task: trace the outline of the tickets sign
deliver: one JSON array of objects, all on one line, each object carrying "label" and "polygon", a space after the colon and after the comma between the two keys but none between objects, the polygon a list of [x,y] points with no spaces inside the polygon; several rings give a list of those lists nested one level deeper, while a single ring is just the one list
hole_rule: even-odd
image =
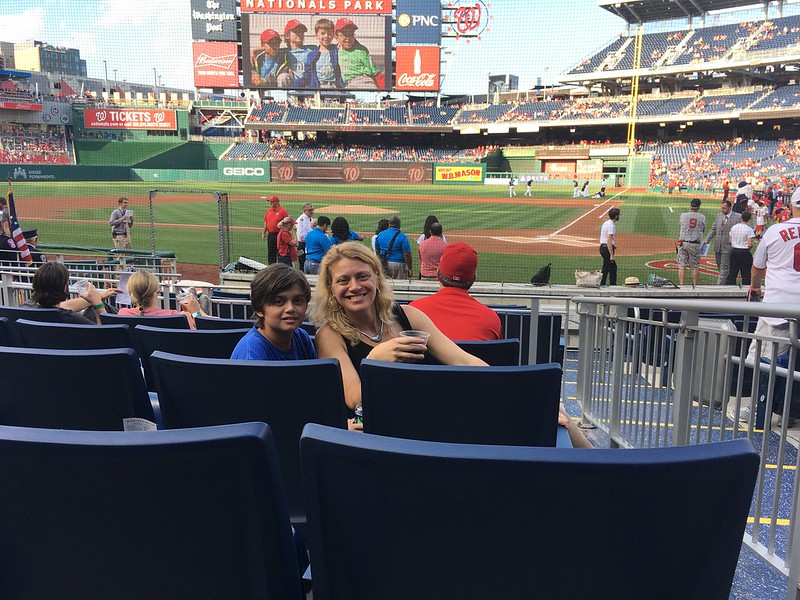
[{"label": "tickets sign", "polygon": [[172,110],[126,109],[85,109],[84,114],[84,123],[86,129],[133,129],[156,130],[177,130],[176,111]]},{"label": "tickets sign", "polygon": [[483,183],[485,176],[485,164],[473,164],[449,165],[436,164],[434,167],[433,178],[433,183],[456,183],[460,184],[465,183]]}]

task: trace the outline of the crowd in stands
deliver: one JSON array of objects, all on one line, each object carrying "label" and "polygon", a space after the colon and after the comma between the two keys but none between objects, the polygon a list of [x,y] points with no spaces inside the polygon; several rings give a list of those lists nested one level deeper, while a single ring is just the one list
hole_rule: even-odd
[{"label": "crowd in stands", "polygon": [[0,163],[27,164],[68,164],[72,163],[67,147],[66,135],[63,127],[15,124],[1,124],[0,129]]}]

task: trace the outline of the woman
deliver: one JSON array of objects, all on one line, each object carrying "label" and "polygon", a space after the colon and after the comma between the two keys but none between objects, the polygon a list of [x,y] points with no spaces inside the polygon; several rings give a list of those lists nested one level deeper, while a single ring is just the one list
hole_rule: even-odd
[{"label": "woman", "polygon": [[376,239],[380,233],[388,229],[389,227],[389,223],[388,219],[380,219],[377,224],[375,234],[371,238],[371,246],[374,253],[376,250]]},{"label": "woman", "polygon": [[[393,301],[392,290],[388,284],[376,255],[363,245],[355,243],[344,243],[331,248],[321,263],[318,282],[313,294],[312,319],[320,326],[315,337],[319,358],[337,358],[341,366],[346,404],[352,412],[361,402],[360,363],[365,358],[394,362],[423,362],[432,359],[440,364],[486,366],[483,361],[465,352],[440,332],[424,313],[407,305],[400,306]],[[418,330],[431,334],[426,344],[422,338],[400,336],[400,332],[406,330]]]},{"label": "woman", "polygon": [[[111,288],[101,291],[97,290],[90,282],[79,298],[69,299],[69,271],[62,263],[50,262],[39,267],[34,274],[32,282],[33,293],[30,300],[26,301],[22,307],[29,308],[55,308],[59,310],[62,323],[66,323],[91,325],[100,324],[100,313],[105,312],[104,300],[120,291],[116,288]],[[94,321],[79,312],[93,307]]]},{"label": "woman", "polygon": [[363,237],[350,229],[349,222],[343,217],[339,216],[334,219],[331,225],[331,245],[337,245],[347,241],[362,241]]},{"label": "woman", "polygon": [[[439,222],[438,218],[434,215],[429,215],[426,219],[424,223],[423,229],[423,233],[419,237],[417,241],[417,245],[420,245],[426,239],[431,238],[431,233],[430,229],[432,224]],[[446,239],[444,235],[442,235],[442,240],[447,244]]]},{"label": "woman", "polygon": [[127,291],[131,298],[133,307],[120,309],[117,314],[125,316],[171,316],[182,315],[186,317],[192,330],[196,328],[194,316],[198,315],[207,316],[203,311],[196,297],[191,294],[187,300],[179,301],[180,311],[160,308],[157,304],[160,291],[160,285],[158,280],[150,271],[138,270],[131,275],[127,284]]}]

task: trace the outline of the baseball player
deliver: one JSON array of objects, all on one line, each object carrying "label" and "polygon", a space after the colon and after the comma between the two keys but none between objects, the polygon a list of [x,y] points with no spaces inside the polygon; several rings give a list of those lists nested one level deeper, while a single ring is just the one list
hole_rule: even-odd
[{"label": "baseball player", "polygon": [[525,196],[531,197],[532,195],[532,179],[530,176],[527,181],[526,188],[524,195]]},{"label": "baseball player", "polygon": [[515,180],[512,175],[509,179],[509,197],[517,197],[517,195],[515,189]]},{"label": "baseball player", "polygon": [[680,217],[680,229],[678,246],[679,285],[684,286],[685,270],[688,265],[692,272],[692,286],[697,286],[699,273],[699,251],[706,222],[705,216],[699,212],[701,201],[695,197],[690,203],[690,212],[682,213]]}]

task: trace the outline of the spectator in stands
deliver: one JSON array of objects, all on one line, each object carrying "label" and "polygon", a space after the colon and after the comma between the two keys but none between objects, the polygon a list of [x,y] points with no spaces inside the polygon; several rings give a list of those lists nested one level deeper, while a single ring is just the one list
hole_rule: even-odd
[{"label": "spectator in stands", "polygon": [[453,243],[445,248],[437,272],[440,288],[435,294],[413,301],[411,305],[425,313],[448,338],[455,340],[497,340],[502,338],[500,319],[495,311],[474,299],[468,291],[475,282],[478,260],[477,252],[470,246],[464,243]]},{"label": "spectator in stands", "polygon": [[439,271],[440,261],[447,245],[447,243],[442,234],[443,230],[441,225],[438,221],[431,224],[429,228],[430,237],[429,237],[419,244],[418,251],[420,262],[420,279],[424,279],[435,280]]},{"label": "spectator in stands", "polygon": [[242,360],[308,360],[317,358],[316,350],[310,336],[301,326],[305,317],[311,295],[311,289],[304,275],[284,264],[276,264],[263,269],[256,274],[251,282],[251,304],[256,325],[238,342],[230,358]]},{"label": "spectator in stands", "polygon": [[339,216],[334,219],[331,225],[331,245],[336,245],[348,241],[362,241],[364,238],[354,231],[350,229],[349,223],[346,218]]},{"label": "spectator in stands", "polygon": [[330,219],[325,216],[318,216],[316,226],[306,235],[306,258],[304,268],[306,274],[318,274],[321,262],[331,247],[330,240],[326,233],[331,223]]},{"label": "spectator in stands", "polygon": [[377,253],[376,246],[376,241],[379,234],[384,231],[388,229],[389,225],[388,219],[380,219],[377,224],[375,234],[371,238],[371,246],[373,251]]},{"label": "spectator in stands", "polygon": [[6,197],[0,196],[0,236],[11,237],[10,226],[10,220],[8,204]]},{"label": "spectator in stands", "polygon": [[134,224],[133,211],[128,209],[129,204],[129,200],[123,196],[118,199],[118,207],[110,214],[109,223],[111,227],[113,241],[115,249],[131,249],[131,244],[130,231]]},{"label": "spectator in stands", "polygon": [[312,71],[310,60],[314,47],[304,45],[304,37],[307,30],[306,26],[296,19],[290,19],[284,27],[284,40],[286,44],[286,59],[291,77],[291,83],[288,87],[295,89],[303,89],[308,88],[311,80]]},{"label": "spectator in stands", "polygon": [[679,222],[680,226],[679,234],[677,258],[679,270],[679,284],[683,287],[685,278],[685,270],[687,266],[691,269],[693,287],[697,286],[699,273],[699,247],[705,227],[705,216],[698,212],[702,202],[695,197],[690,203],[690,211],[681,214]]},{"label": "spectator in stands", "polygon": [[[313,319],[319,326],[315,339],[320,358],[336,358],[340,363],[347,407],[352,411],[361,403],[360,366],[364,358],[393,362],[430,363],[437,362],[442,364],[484,366],[484,362],[462,350],[446,337],[422,311],[408,305],[402,306],[395,303],[392,292],[376,255],[360,244],[342,244],[331,249],[321,265],[318,282],[314,290]],[[427,332],[430,336],[426,343],[422,338],[400,336],[402,330],[417,330]]]},{"label": "spectator in stands", "polygon": [[[423,227],[423,231],[417,240],[417,244],[420,245],[427,239],[431,236],[431,227],[433,223],[437,223],[439,222],[438,218],[434,215],[428,215],[424,223]],[[446,236],[442,236],[442,238],[446,244]]]},{"label": "spectator in stands", "polygon": [[[40,266],[34,274],[32,282],[33,293],[30,299],[22,305],[26,308],[53,308],[58,309],[62,322],[66,323],[91,325],[100,324],[100,314],[106,311],[103,300],[118,292],[118,288],[110,288],[100,292],[90,282],[85,292],[79,298],[69,299],[69,270],[60,262],[49,262]],[[92,320],[79,312],[87,309],[92,308]]]},{"label": "spectator in stands", "polygon": [[273,29],[265,29],[260,36],[261,48],[252,50],[251,63],[253,70],[251,79],[253,85],[267,87],[288,87],[291,83],[291,78],[286,61],[286,52],[280,48],[281,38],[278,32]]},{"label": "spectator in stands", "polygon": [[279,231],[278,224],[285,218],[289,216],[288,212],[281,206],[279,197],[272,195],[269,199],[270,206],[267,210],[264,217],[264,226],[262,232],[262,240],[267,240],[267,258],[268,264],[274,264],[277,260],[277,239]]},{"label": "spectator in stands", "polygon": [[342,78],[338,55],[338,47],[332,44],[334,37],[334,24],[330,19],[322,18],[317,20],[314,27],[316,38],[319,44],[311,53],[309,60],[311,67],[311,82],[309,87],[313,89],[343,89],[345,84]]},{"label": "spectator in stands", "polygon": [[278,224],[279,230],[277,243],[278,245],[278,251],[277,262],[293,267],[297,257],[297,242],[293,240],[292,231],[295,224],[294,220],[290,217],[286,217]]},{"label": "spectator in stands", "polygon": [[408,279],[412,276],[413,268],[413,262],[408,237],[400,230],[401,222],[399,216],[394,216],[389,219],[389,228],[378,235],[376,240],[375,249],[377,254],[385,256],[386,262],[387,276],[392,279]]},{"label": "spectator in stands", "polygon": [[338,55],[342,78],[347,89],[370,90],[385,89],[385,81],[383,73],[377,68],[373,62],[368,49],[356,39],[355,32],[358,28],[351,19],[344,17],[338,19],[335,26],[335,35],[338,47]]},{"label": "spectator in stands", "polygon": [[302,207],[303,214],[300,215],[297,220],[297,235],[298,269],[304,272],[306,237],[313,227],[311,223],[313,216],[315,210],[311,202],[305,202]]},{"label": "spectator in stands", "polygon": [[165,309],[158,306],[158,298],[161,288],[158,280],[151,272],[143,270],[137,270],[129,278],[127,284],[127,291],[131,298],[133,306],[120,309],[117,313],[124,316],[154,317],[182,315],[187,318],[191,329],[196,329],[195,316],[208,316],[202,309],[198,299],[193,295],[189,295],[188,299],[179,302],[180,310]]},{"label": "spectator in stands", "polygon": [[741,281],[742,285],[750,285],[751,277],[751,270],[753,261],[751,251],[755,234],[749,223],[752,216],[750,212],[744,212],[741,216],[741,222],[734,225],[731,229],[729,235],[729,241],[731,246],[730,265],[728,276],[726,282],[727,285],[735,285],[737,277],[741,273]]},{"label": "spectator in stands", "polygon": [[708,235],[705,240],[705,243],[709,243],[716,238],[714,247],[715,259],[719,273],[717,285],[725,285],[727,282],[730,265],[731,244],[730,243],[730,232],[732,227],[740,222],[741,218],[740,214],[732,212],[730,200],[723,200],[721,204],[721,212],[716,215]]}]

